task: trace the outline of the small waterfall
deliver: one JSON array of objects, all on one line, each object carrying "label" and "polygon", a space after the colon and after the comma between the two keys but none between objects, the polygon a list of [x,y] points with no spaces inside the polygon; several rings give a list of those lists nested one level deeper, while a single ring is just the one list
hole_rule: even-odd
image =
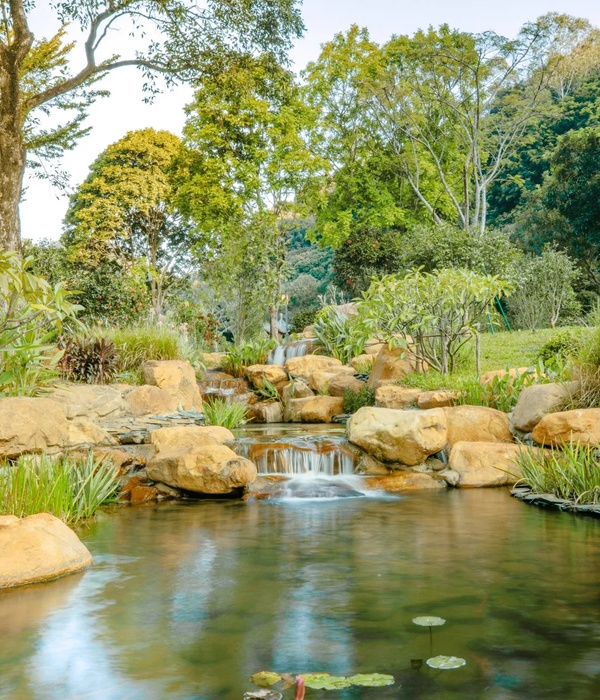
[{"label": "small waterfall", "polygon": [[253,461],[260,475],[281,475],[296,476],[301,475],[324,476],[353,475],[356,458],[343,439],[321,438],[285,438],[267,441],[245,438],[237,440],[233,448],[236,453]]},{"label": "small waterfall", "polygon": [[248,382],[243,379],[239,379],[217,372],[208,372],[203,380],[198,381],[198,385],[200,392],[204,399],[221,398],[231,400],[245,401],[251,392]]},{"label": "small waterfall", "polygon": [[313,343],[307,340],[303,341],[298,341],[276,346],[270,353],[267,363],[273,365],[284,366],[286,361],[294,357],[298,357],[306,355],[312,347]]}]

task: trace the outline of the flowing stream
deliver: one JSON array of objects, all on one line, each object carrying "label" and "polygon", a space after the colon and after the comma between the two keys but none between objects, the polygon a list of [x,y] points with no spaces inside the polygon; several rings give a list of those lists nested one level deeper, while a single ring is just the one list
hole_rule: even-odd
[{"label": "flowing stream", "polygon": [[[599,697],[600,677],[600,521],[531,507],[513,499],[504,488],[415,493],[396,498],[279,499],[271,501],[207,501],[108,509],[79,533],[95,557],[95,565],[85,572],[45,584],[0,591],[0,700],[240,700],[252,687],[247,678],[256,671],[393,674],[395,686],[307,692],[307,700],[471,699],[553,699],[586,700]],[[468,665],[452,672],[430,669],[424,661],[436,653],[463,657]],[[265,427],[262,438],[276,441],[271,454],[287,449],[283,441],[302,439],[304,427],[295,425],[287,436]],[[340,456],[321,463],[321,476],[344,479],[345,461]],[[440,615],[448,622],[430,632],[411,623],[419,615]],[[264,452],[265,469],[277,469],[278,458]],[[325,430],[321,444],[336,443],[338,432]],[[284,700],[293,700],[294,690],[284,692]]]}]

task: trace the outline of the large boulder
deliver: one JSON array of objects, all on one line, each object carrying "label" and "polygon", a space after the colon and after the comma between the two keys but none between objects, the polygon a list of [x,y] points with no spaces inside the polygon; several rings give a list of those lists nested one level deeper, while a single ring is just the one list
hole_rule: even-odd
[{"label": "large boulder", "polygon": [[521,393],[513,413],[513,424],[516,429],[526,433],[532,431],[539,422],[548,414],[560,411],[561,407],[571,398],[580,384],[576,382],[538,384],[525,388]]},{"label": "large boulder", "polygon": [[415,406],[418,398],[422,391],[416,388],[408,388],[392,384],[380,386],[376,389],[375,398],[376,406],[384,408],[395,409],[402,409]]},{"label": "large boulder", "polygon": [[251,365],[246,370],[246,376],[251,385],[256,389],[260,389],[264,388],[267,381],[276,386],[281,385],[288,381],[288,375],[283,367],[276,365]]},{"label": "large boulder", "polygon": [[435,390],[433,391],[427,391],[420,393],[417,399],[417,406],[421,409],[439,408],[448,407],[454,405],[460,396],[460,391],[440,390]]},{"label": "large boulder", "polygon": [[148,464],[147,473],[150,478],[176,488],[207,495],[225,495],[240,490],[253,482],[257,475],[256,466],[250,461],[237,455],[230,448],[223,445],[208,445],[191,450],[174,448],[160,451]]},{"label": "large boulder", "polygon": [[283,422],[283,405],[279,402],[259,402],[252,407],[252,412],[255,423],[278,423]]},{"label": "large boulder", "polygon": [[429,456],[438,452],[444,447],[447,441],[447,422],[443,409],[433,409],[426,411],[406,411],[374,407],[362,407],[348,420],[347,431],[349,441],[357,445],[376,458],[385,462],[400,463],[411,466],[423,463]]},{"label": "large boulder", "polygon": [[45,398],[9,397],[0,399],[0,456],[8,458],[15,458],[25,452],[36,452],[57,453],[69,444],[69,425],[62,407],[56,401]]},{"label": "large boulder", "polygon": [[498,410],[482,406],[461,405],[443,408],[447,418],[448,434],[448,444],[451,446],[460,441],[477,442],[502,442],[509,443],[514,440],[510,429],[508,415]]},{"label": "large boulder", "polygon": [[403,379],[407,375],[416,371],[416,361],[414,356],[410,351],[403,348],[396,348],[390,349],[388,345],[383,345],[376,356],[368,382],[369,387],[376,388],[386,381],[398,381]]},{"label": "large boulder", "polygon": [[106,431],[89,419],[83,418],[77,418],[68,422],[68,436],[64,446],[71,449],[76,448],[83,449],[101,445],[104,446],[117,445],[119,442]]},{"label": "large boulder", "polygon": [[292,381],[282,387],[280,391],[282,400],[286,405],[291,399],[305,398],[314,396],[313,390],[304,382],[300,380]]},{"label": "large boulder", "polygon": [[318,394],[323,395],[328,395],[331,381],[337,376],[334,372],[324,371],[316,371],[311,374],[309,378],[309,385],[311,389]]},{"label": "large boulder", "polygon": [[80,418],[87,418],[91,420],[110,420],[129,415],[129,409],[123,398],[123,392],[115,386],[80,384],[65,384],[52,388],[45,397],[60,404],[64,413],[68,419]]},{"label": "large boulder", "polygon": [[330,423],[334,416],[341,414],[343,411],[343,399],[339,397],[323,396],[310,397],[290,400],[287,404],[284,417],[286,421],[291,422],[318,423]]},{"label": "large boulder", "polygon": [[177,399],[178,405],[182,410],[202,410],[202,399],[197,382],[194,369],[188,361],[171,360],[169,361],[147,361],[143,363],[142,368],[145,384],[161,388]]},{"label": "large boulder", "polygon": [[310,379],[310,375],[317,371],[338,372],[343,366],[342,361],[330,357],[318,355],[306,355],[288,359],[285,364],[286,371],[295,379],[299,379],[308,384]]},{"label": "large boulder", "polygon": [[548,446],[560,446],[566,443],[573,442],[596,446],[600,445],[600,408],[592,408],[553,413],[545,415],[531,433],[535,443]]},{"label": "large boulder", "polygon": [[177,397],[167,391],[156,386],[146,385],[142,385],[134,388],[126,393],[124,398],[129,410],[134,416],[155,415],[165,415],[177,411],[179,403]]},{"label": "large boulder", "polygon": [[52,514],[42,513],[20,519],[14,516],[0,516],[0,588],[10,587],[50,580],[85,568],[93,563],[91,554],[71,529]]},{"label": "large boulder", "polygon": [[329,384],[329,394],[334,397],[343,397],[345,391],[359,392],[367,386],[366,382],[362,381],[351,375],[347,374],[336,374],[331,380]]},{"label": "large boulder", "polygon": [[456,486],[463,488],[493,487],[513,484],[523,477],[516,460],[520,451],[529,449],[523,445],[459,441],[454,444],[450,453],[448,464],[449,469],[458,474]]},{"label": "large boulder", "polygon": [[157,452],[174,449],[187,450],[193,450],[197,448],[213,445],[221,445],[234,440],[233,433],[227,428],[220,426],[195,426],[170,427],[157,429],[150,433],[150,442],[155,448]]}]

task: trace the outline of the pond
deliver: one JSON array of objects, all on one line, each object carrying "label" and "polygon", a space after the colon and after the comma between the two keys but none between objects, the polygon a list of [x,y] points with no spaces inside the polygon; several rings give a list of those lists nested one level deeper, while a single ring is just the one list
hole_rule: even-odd
[{"label": "pond", "polygon": [[[238,700],[251,688],[248,677],[261,669],[282,672],[391,673],[397,680],[393,687],[307,692],[306,698],[376,699],[403,698],[567,698],[574,700],[597,697],[600,687],[600,527],[599,521],[529,507],[511,498],[505,489],[407,494],[403,498],[177,503],[109,511],[80,533],[97,562],[86,572],[46,584],[0,592],[0,700]],[[434,670],[420,663],[436,653],[464,657],[468,665],[455,671]],[[430,632],[410,621],[421,614],[445,617],[447,624]]]}]

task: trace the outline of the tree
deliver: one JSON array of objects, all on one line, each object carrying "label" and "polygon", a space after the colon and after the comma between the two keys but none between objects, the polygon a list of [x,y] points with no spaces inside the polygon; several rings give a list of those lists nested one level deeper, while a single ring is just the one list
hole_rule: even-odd
[{"label": "tree", "polygon": [[[50,3],[62,25],[59,35],[50,40],[53,45],[45,56],[31,31],[27,14],[33,4],[25,0],[0,0],[0,248],[18,249],[20,244],[18,209],[27,154],[27,143],[33,140],[24,133],[35,121],[40,111],[66,106],[71,95],[76,109],[84,109],[95,96],[89,89],[96,80],[111,71],[136,65],[143,73],[150,97],[157,89],[156,76],[163,75],[168,85],[180,81],[196,81],[204,75],[218,73],[224,60],[230,63],[234,56],[260,51],[270,51],[279,58],[283,57],[293,37],[299,36],[303,28],[296,0],[213,0],[200,4],[191,0],[54,0]],[[85,62],[76,73],[70,74],[65,58],[65,49],[58,46],[65,26],[72,23],[85,32]],[[108,35],[118,29],[126,33],[131,44],[129,55],[103,56]],[[75,124],[67,130],[71,138],[76,138],[79,126],[76,118]],[[24,78],[33,75],[38,79],[28,81]],[[60,139],[53,141],[60,147]]]},{"label": "tree", "polygon": [[169,132],[147,129],[129,133],[106,149],[91,166],[89,175],[71,198],[65,220],[66,228],[62,243],[68,248],[71,261],[92,268],[111,261],[124,271],[130,270],[141,262],[145,265],[155,318],[160,317],[169,285],[173,280],[173,272],[182,269],[192,243],[189,228],[173,204],[173,194],[168,171],[180,147],[180,140]]},{"label": "tree", "polygon": [[[312,115],[303,103],[291,75],[267,56],[234,64],[212,79],[207,79],[196,93],[194,102],[188,109],[188,117],[184,130],[185,153],[181,156],[176,177],[178,206],[196,222],[198,230],[211,237],[214,251],[231,270],[237,257],[237,249],[246,247],[246,239],[252,240],[251,256],[262,266],[262,273],[251,281],[255,288],[261,288],[269,306],[272,337],[277,337],[277,317],[286,265],[287,240],[303,210],[296,197],[320,166],[320,159],[311,153],[304,139],[304,131]],[[204,258],[207,249],[198,247],[198,254]]]}]

